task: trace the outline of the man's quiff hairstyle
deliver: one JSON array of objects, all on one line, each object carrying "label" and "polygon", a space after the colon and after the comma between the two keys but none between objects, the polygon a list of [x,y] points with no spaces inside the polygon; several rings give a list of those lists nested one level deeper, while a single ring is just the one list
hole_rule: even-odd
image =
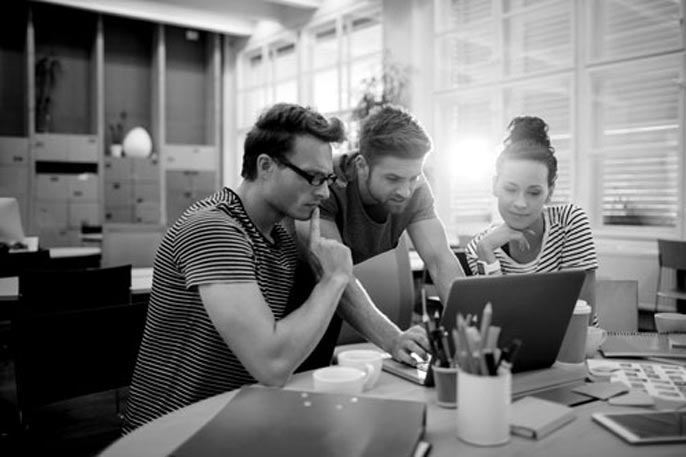
[{"label": "man's quiff hairstyle", "polygon": [[327,143],[339,143],[345,140],[345,131],[343,123],[335,117],[328,120],[313,109],[295,104],[280,103],[272,106],[262,113],[247,135],[244,144],[244,152],[241,176],[248,181],[254,181],[257,176],[257,159],[260,154],[266,154],[277,160],[284,158],[292,152],[296,136],[308,135]]},{"label": "man's quiff hairstyle", "polygon": [[377,158],[388,156],[404,159],[416,159],[423,158],[432,148],[432,142],[425,130],[418,120],[402,107],[391,105],[385,105],[374,109],[370,115],[363,121],[360,133],[360,153],[371,166]]}]

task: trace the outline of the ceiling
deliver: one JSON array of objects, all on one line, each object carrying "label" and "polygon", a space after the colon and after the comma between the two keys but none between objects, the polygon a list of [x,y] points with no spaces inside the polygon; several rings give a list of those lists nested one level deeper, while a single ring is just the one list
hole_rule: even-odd
[{"label": "ceiling", "polygon": [[324,0],[33,0],[104,13],[219,32],[236,36],[251,36],[260,21],[268,21],[287,24],[308,18],[322,4]]}]

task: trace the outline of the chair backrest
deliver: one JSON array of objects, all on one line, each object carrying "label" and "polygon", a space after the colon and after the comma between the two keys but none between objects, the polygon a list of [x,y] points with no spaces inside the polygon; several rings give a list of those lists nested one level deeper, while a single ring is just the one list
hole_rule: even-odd
[{"label": "chair backrest", "polygon": [[15,363],[18,405],[25,422],[34,408],[48,403],[128,385],[142,335],[147,304],[130,304],[131,266],[120,267],[86,270],[42,271],[24,272],[19,279],[20,298],[17,311],[12,321],[12,345]]},{"label": "chair backrest", "polygon": [[686,270],[686,241],[682,240],[677,240],[657,239],[658,243],[659,263],[661,267],[670,268],[678,270]]},{"label": "chair backrest", "polygon": [[103,224],[102,259],[104,267],[129,264],[135,268],[142,267],[152,267],[157,249],[166,231],[165,226],[153,224],[113,224]]},{"label": "chair backrest", "polygon": [[36,313],[64,311],[68,310],[93,308],[130,303],[131,269],[130,264],[117,267],[74,270],[44,270],[26,271],[20,274],[19,279],[20,311]]},{"label": "chair backrest", "polygon": [[609,331],[624,332],[634,332],[638,330],[638,281],[634,280],[624,280],[596,279],[596,308],[600,327]]},{"label": "chair backrest", "polygon": [[14,355],[18,405],[22,415],[22,422],[27,423],[34,409],[47,404],[80,396],[126,386],[130,383],[144,327],[147,304],[126,304],[99,308],[44,314],[19,314],[12,322],[12,344]]},{"label": "chair backrest", "polygon": [[[408,328],[411,322],[413,308],[414,292],[413,278],[410,263],[407,242],[403,235],[395,249],[378,255],[359,264],[354,267],[354,274],[360,281],[377,307],[392,321],[402,329]],[[363,337],[344,321],[338,340],[338,344],[346,344],[364,341]]]}]

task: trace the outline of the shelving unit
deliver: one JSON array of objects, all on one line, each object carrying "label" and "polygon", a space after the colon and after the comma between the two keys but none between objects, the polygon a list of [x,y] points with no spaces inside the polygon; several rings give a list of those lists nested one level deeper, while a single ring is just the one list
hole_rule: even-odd
[{"label": "shelving unit", "polygon": [[[25,229],[31,235],[38,235],[43,247],[79,245],[83,226],[99,226],[106,222],[171,224],[188,205],[216,190],[220,182],[219,136],[221,81],[221,36],[213,33],[106,15],[51,4],[27,2],[6,12],[0,20],[0,196],[16,196],[20,202]],[[112,157],[109,148],[113,140],[110,125],[120,121],[121,112],[126,112],[122,134],[138,125],[149,132],[153,141],[153,152],[150,158]],[[55,85],[45,84],[45,76],[54,77]]]},{"label": "shelving unit", "polygon": [[12,196],[18,199],[23,221],[29,221],[29,199],[28,104],[27,51],[27,31],[28,11],[26,7],[7,9],[0,20],[0,196]]}]

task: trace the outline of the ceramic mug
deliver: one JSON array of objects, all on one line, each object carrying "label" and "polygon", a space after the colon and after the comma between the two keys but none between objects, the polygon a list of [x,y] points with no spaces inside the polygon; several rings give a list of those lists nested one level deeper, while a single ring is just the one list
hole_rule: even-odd
[{"label": "ceramic mug", "polygon": [[586,357],[594,357],[602,344],[603,344],[607,337],[607,333],[604,329],[597,327],[591,327],[589,326],[587,330],[586,349]]},{"label": "ceramic mug", "polygon": [[378,351],[362,349],[356,350],[347,350],[338,354],[337,358],[339,366],[344,366],[355,367],[370,373],[365,385],[366,390],[373,388],[377,383],[381,373],[383,364],[384,354]]}]

